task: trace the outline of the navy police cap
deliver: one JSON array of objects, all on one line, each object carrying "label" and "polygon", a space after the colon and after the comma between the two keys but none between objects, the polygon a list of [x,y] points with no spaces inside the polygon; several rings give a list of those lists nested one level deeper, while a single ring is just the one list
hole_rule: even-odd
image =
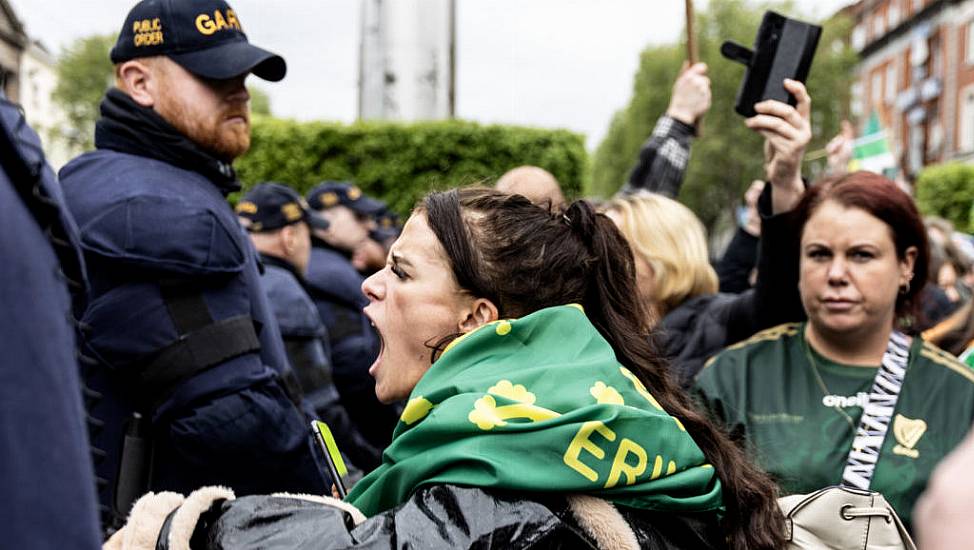
[{"label": "navy police cap", "polygon": [[303,221],[313,228],[326,229],[330,226],[327,220],[311,210],[302,196],[290,187],[277,183],[262,183],[252,188],[238,203],[235,210],[248,231],[257,232],[276,230],[285,226]]},{"label": "navy police cap", "polygon": [[340,205],[345,206],[359,214],[368,217],[373,217],[386,208],[382,202],[366,196],[356,185],[345,182],[326,181],[314,187],[307,195],[308,203],[314,208],[320,210]]},{"label": "navy police cap", "polygon": [[387,207],[373,216],[376,227],[370,231],[370,237],[377,242],[383,243],[388,240],[396,238],[400,235],[402,227],[399,216]]},{"label": "navy police cap", "polygon": [[224,80],[250,73],[269,81],[278,81],[284,78],[287,64],[282,57],[257,47],[249,43],[236,13],[224,0],[142,0],[132,8],[110,53],[111,61],[116,64],[136,58],[165,55],[193,74],[206,78]]}]

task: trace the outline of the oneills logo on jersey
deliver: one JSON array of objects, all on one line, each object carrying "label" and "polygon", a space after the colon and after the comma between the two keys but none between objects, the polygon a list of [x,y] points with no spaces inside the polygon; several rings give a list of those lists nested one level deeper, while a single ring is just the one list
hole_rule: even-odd
[{"label": "oneills logo on jersey", "polygon": [[205,13],[199,14],[195,19],[195,24],[198,31],[202,34],[208,36],[212,35],[218,31],[226,29],[235,29],[242,32],[242,27],[233,9],[227,9],[225,14],[219,10],[214,10],[213,14]]},{"label": "oneills logo on jersey", "polygon": [[899,455],[917,459],[919,452],[914,448],[927,429],[927,423],[921,419],[910,419],[898,413],[893,420],[893,433],[897,443],[893,448],[893,453]]},{"label": "oneills logo on jersey", "polygon": [[133,42],[135,47],[140,47],[160,45],[164,43],[163,28],[159,17],[158,18],[148,19],[137,20],[133,22]]},{"label": "oneills logo on jersey", "polygon": [[863,408],[870,403],[870,394],[866,392],[858,392],[855,396],[827,395],[822,398],[822,404],[826,407],[832,408],[837,407],[858,407]]}]

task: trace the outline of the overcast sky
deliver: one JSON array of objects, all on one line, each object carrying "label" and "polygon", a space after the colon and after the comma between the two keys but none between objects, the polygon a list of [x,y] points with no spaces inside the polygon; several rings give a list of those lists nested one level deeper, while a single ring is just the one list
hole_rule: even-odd
[{"label": "overcast sky", "polygon": [[[649,44],[678,41],[683,27],[683,3],[676,0],[457,0],[457,116],[482,122],[568,128],[587,135],[589,148],[594,148],[607,130],[612,114],[628,102],[640,51]],[[252,42],[286,57],[289,71],[284,82],[256,84],[270,94],[275,115],[307,120],[318,119],[352,122],[356,117],[360,11],[358,0],[230,0]],[[128,10],[135,3],[129,0],[9,0],[32,37],[39,39],[55,53],[77,38],[97,33],[117,33]],[[824,16],[851,1],[847,0],[816,0],[808,16]]]}]

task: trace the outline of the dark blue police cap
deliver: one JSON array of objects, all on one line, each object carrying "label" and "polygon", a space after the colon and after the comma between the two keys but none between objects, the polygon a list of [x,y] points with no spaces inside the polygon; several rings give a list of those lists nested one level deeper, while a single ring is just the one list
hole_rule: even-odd
[{"label": "dark blue police cap", "polygon": [[314,208],[319,210],[341,205],[349,208],[361,215],[368,217],[373,217],[386,208],[384,204],[367,196],[355,185],[345,182],[326,181],[314,187],[307,195],[308,203]]},{"label": "dark blue police cap", "polygon": [[236,206],[237,215],[245,220],[244,224],[247,230],[253,232],[259,232],[275,230],[291,224],[303,221],[313,228],[325,229],[329,227],[328,221],[310,209],[303,197],[290,187],[277,183],[262,183],[251,189]]},{"label": "dark blue police cap", "polygon": [[402,227],[400,221],[400,217],[394,212],[386,207],[374,216],[373,216],[376,226],[370,233],[370,237],[374,240],[381,243],[393,238],[397,238],[400,235]]},{"label": "dark blue police cap", "polygon": [[224,0],[142,0],[131,9],[110,56],[114,64],[137,58],[165,55],[193,74],[206,78],[223,80],[251,73],[268,81],[278,81],[284,78],[287,64],[282,57],[250,44],[235,12]]}]

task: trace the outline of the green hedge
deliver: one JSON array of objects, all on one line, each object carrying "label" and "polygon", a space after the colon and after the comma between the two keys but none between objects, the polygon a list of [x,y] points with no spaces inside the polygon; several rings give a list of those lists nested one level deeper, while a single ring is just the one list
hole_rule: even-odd
[{"label": "green hedge", "polygon": [[235,164],[245,188],[262,181],[276,181],[290,185],[303,193],[322,180],[353,181],[368,194],[383,199],[394,209],[403,214],[408,213],[416,201],[431,190],[478,183],[491,184],[508,169],[523,164],[537,165],[553,173],[569,196],[579,195],[589,162],[582,135],[564,130],[551,130],[495,125],[484,125],[463,121],[441,121],[406,124],[385,122],[361,122],[348,125],[336,123],[308,122],[256,117],[253,125],[251,150]]},{"label": "green hedge", "polygon": [[924,215],[936,215],[950,220],[959,231],[970,232],[974,231],[974,221],[972,217],[974,201],[974,165],[954,163],[926,167],[919,175],[916,185],[916,199],[919,208]]}]

